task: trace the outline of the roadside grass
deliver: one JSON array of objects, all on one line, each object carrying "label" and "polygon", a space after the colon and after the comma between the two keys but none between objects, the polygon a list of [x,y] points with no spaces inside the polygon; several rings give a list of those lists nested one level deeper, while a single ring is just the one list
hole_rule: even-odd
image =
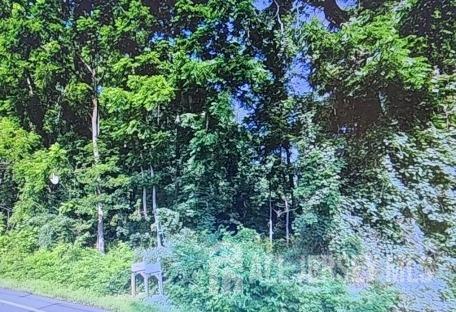
[{"label": "roadside grass", "polygon": [[30,292],[35,294],[73,302],[106,309],[109,311],[118,312],[157,312],[161,309],[142,302],[127,295],[106,295],[102,296],[82,289],[76,290],[69,288],[68,286],[39,280],[27,281],[16,280],[0,277],[0,287],[15,290],[20,290]]},{"label": "roadside grass", "polygon": [[20,231],[7,235],[0,235],[0,287],[30,292],[36,294],[102,308],[112,312],[151,312],[162,311],[169,308],[157,304],[146,302],[144,298],[129,296],[130,266],[133,260],[133,252],[129,246],[120,243],[110,247],[107,253],[102,255],[93,249],[73,244],[60,244],[48,249],[38,247],[33,232]]}]

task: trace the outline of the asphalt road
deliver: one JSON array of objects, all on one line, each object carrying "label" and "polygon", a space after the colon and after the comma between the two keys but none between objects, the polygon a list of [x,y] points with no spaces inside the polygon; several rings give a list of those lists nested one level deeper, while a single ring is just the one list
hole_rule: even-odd
[{"label": "asphalt road", "polygon": [[31,293],[15,291],[0,288],[0,312],[106,312],[105,310],[68,302],[63,301],[31,294]]}]

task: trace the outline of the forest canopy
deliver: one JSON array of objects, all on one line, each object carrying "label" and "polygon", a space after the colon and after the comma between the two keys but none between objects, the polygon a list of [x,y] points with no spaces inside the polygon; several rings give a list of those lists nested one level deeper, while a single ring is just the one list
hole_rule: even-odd
[{"label": "forest canopy", "polygon": [[[455,265],[456,247],[456,39],[456,3],[452,0],[377,0],[373,1],[297,0],[254,1],[250,0],[74,0],[0,0],[0,250],[6,251],[0,262],[0,276],[9,274],[14,261],[6,256],[10,240],[22,240],[20,253],[49,252],[49,260],[65,245],[106,253],[168,245],[178,251],[168,265],[169,294],[176,303],[191,303],[201,311],[269,311],[307,311],[390,311],[394,295],[375,289],[357,304],[342,298],[342,289],[366,255],[375,258],[390,257],[395,264],[409,262],[430,267],[439,284],[436,297],[425,302],[427,311],[448,311],[456,291]],[[251,261],[270,263],[280,274],[244,283],[264,298],[274,298],[262,309],[252,291],[247,297],[205,297],[209,291],[205,275],[198,275],[199,290],[188,289],[189,282],[211,262],[222,276],[229,267],[241,279]],[[320,297],[291,278],[304,258],[310,256],[334,257],[340,265],[331,269],[338,279],[323,282],[325,291]],[[221,251],[225,251],[245,265],[235,269]],[[320,310],[305,304],[323,302]],[[116,284],[116,290],[127,288],[128,282]],[[281,272],[274,257],[283,259]],[[409,305],[407,311],[426,311]]]}]

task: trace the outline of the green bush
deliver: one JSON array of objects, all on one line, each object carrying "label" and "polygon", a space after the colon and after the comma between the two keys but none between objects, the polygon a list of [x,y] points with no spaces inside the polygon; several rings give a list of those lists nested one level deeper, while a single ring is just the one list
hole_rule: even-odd
[{"label": "green bush", "polygon": [[200,311],[300,311],[310,312],[343,311],[387,312],[392,309],[396,296],[390,289],[373,288],[355,296],[349,296],[343,283],[330,277],[310,281],[301,275],[284,261],[270,252],[267,246],[255,232],[243,229],[236,235],[223,234],[221,240],[196,235],[192,232],[184,232],[173,240],[171,255],[165,259],[165,264],[167,277],[166,288],[169,294],[176,304],[186,307],[185,311],[193,310]]},{"label": "green bush", "polygon": [[[320,278],[310,280],[280,257],[272,253],[268,245],[254,231],[243,229],[234,236],[223,232],[221,236],[211,235],[197,235],[189,231],[184,231],[172,240],[171,249],[163,260],[166,277],[166,291],[171,300],[184,311],[255,311],[266,312],[270,311],[323,312],[341,311],[362,312],[389,312],[394,304],[396,296],[389,288],[373,288],[355,296],[349,295],[343,282],[324,275]],[[129,286],[129,267],[133,258],[133,253],[126,245],[120,244],[110,249],[104,256],[92,249],[69,244],[61,244],[52,249],[39,249],[34,234],[29,232],[16,232],[6,236],[0,236],[0,278],[27,281],[45,281],[66,286],[70,289],[80,289],[102,295],[126,293]]]},{"label": "green bush", "polygon": [[39,280],[52,282],[62,285],[66,285],[73,289],[83,289],[90,290],[101,295],[125,293],[129,285],[129,269],[133,255],[131,250],[125,244],[120,244],[110,249],[107,254],[102,255],[93,249],[85,248],[70,244],[61,244],[50,250],[44,249],[36,249],[36,243],[32,233],[23,232],[0,237],[0,277],[22,280]]}]

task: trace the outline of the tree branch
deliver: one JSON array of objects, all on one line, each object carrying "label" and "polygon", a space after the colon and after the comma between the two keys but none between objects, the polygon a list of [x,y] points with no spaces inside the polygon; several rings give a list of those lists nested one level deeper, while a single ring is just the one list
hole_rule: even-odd
[{"label": "tree branch", "polygon": [[334,25],[341,28],[341,25],[349,20],[349,16],[348,12],[341,9],[335,0],[308,0],[307,3],[317,8],[322,9],[324,13],[327,20]]},{"label": "tree branch", "polygon": [[280,7],[279,3],[275,0],[272,2],[274,2],[277,8],[276,14],[275,16],[277,19],[280,26],[281,32],[281,36],[283,37],[284,30],[284,26],[281,20],[280,13]]}]

